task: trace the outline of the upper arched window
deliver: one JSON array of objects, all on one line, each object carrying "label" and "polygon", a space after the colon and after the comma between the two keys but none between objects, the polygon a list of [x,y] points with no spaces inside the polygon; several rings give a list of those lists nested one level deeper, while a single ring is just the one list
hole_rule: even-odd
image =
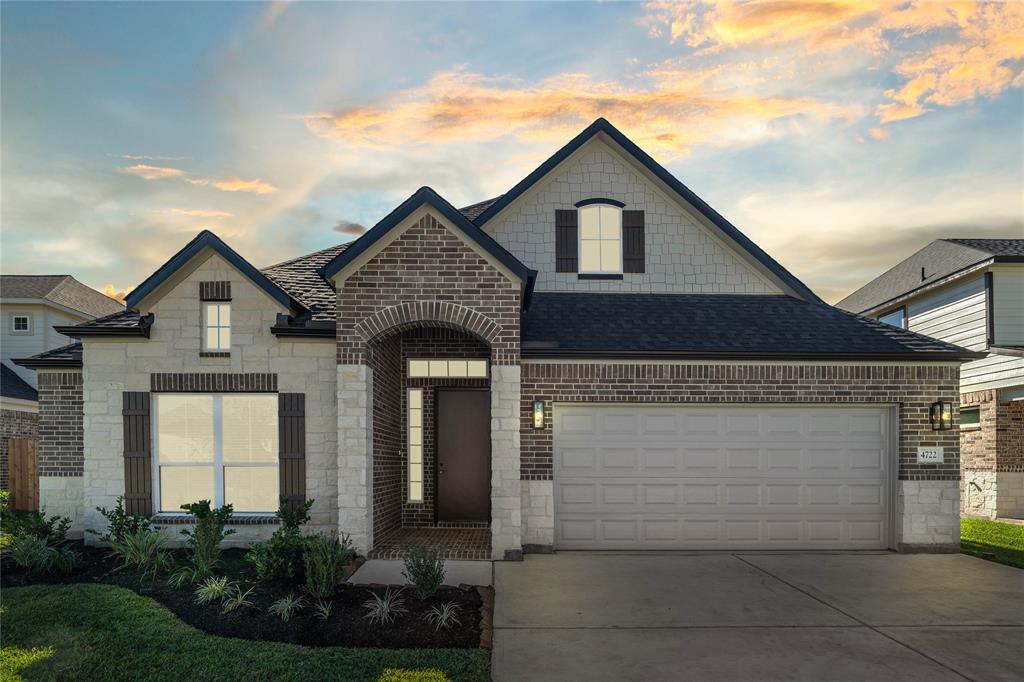
[{"label": "upper arched window", "polygon": [[579,273],[584,274],[621,274],[623,270],[622,227],[622,207],[609,203],[589,203],[578,208],[579,220]]}]

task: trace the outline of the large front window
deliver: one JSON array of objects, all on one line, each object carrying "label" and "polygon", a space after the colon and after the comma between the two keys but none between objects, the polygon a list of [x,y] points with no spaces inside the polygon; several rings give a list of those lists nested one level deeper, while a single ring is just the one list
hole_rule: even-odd
[{"label": "large front window", "polygon": [[154,433],[157,464],[155,477],[156,505],[160,512],[180,512],[183,505],[207,498],[216,506],[232,504],[235,512],[273,512],[279,506],[277,394],[161,394],[156,397]]},{"label": "large front window", "polygon": [[616,206],[601,204],[593,204],[579,208],[579,272],[586,274],[622,274],[622,210]]}]

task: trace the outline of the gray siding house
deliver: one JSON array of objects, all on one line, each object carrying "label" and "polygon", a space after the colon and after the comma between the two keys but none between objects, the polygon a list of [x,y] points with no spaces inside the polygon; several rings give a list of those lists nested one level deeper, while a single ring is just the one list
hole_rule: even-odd
[{"label": "gray siding house", "polygon": [[962,477],[961,506],[963,513],[991,517],[1024,518],[1024,239],[941,239],[930,244],[841,301],[837,306],[909,330],[980,352],[981,356],[962,365],[960,378],[960,422]]},{"label": "gray siding house", "polygon": [[170,529],[183,522],[180,503],[202,498],[235,505],[238,543],[270,535],[279,498],[314,498],[311,527],[348,533],[359,550],[375,557],[400,556],[412,546],[437,546],[447,557],[499,559],[553,549],[955,549],[958,545],[959,433],[932,429],[928,414],[936,401],[956,406],[961,363],[982,354],[828,306],[808,288],[604,119],[598,119],[504,195],[458,210],[430,188],[422,187],[359,239],[258,270],[214,234],[203,231],[128,296],[126,311],[58,330],[81,343],[22,361],[65,388],[49,399],[66,406],[81,404],[82,424],[59,434],[60,481],[83,492],[80,508],[64,510],[86,528],[101,525],[93,509],[124,495],[131,511],[156,515]]}]

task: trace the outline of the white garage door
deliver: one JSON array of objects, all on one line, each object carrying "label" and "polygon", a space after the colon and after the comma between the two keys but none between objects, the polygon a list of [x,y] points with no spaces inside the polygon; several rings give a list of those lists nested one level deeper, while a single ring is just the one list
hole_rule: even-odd
[{"label": "white garage door", "polygon": [[892,465],[890,416],[886,408],[814,407],[705,407],[642,405],[554,405],[555,544],[560,549],[846,549],[885,548],[888,543],[889,471]]}]

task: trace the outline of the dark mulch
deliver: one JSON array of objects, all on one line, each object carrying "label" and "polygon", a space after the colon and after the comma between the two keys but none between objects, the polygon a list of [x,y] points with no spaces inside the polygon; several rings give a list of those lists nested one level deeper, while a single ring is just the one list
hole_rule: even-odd
[{"label": "dark mulch", "polygon": [[[193,584],[174,589],[161,580],[141,579],[131,570],[115,570],[118,565],[107,550],[76,543],[73,548],[83,556],[75,572],[65,575],[53,574],[29,575],[6,559],[0,568],[0,587],[14,587],[35,584],[104,583],[128,588],[163,605],[189,625],[211,634],[252,640],[277,641],[302,645],[389,648],[477,648],[481,640],[481,595],[475,588],[442,588],[431,598],[421,601],[411,588],[403,589],[402,596],[407,612],[398,615],[394,622],[386,625],[368,623],[363,605],[375,593],[383,594],[387,586],[344,585],[330,601],[333,606],[331,616],[324,621],[315,615],[315,600],[304,594],[301,586],[256,580],[244,557],[244,550],[225,550],[218,574],[227,576],[245,589],[256,586],[248,598],[253,605],[224,615],[219,604],[196,605]],[[458,604],[460,624],[448,630],[438,630],[422,619],[431,607],[446,602]],[[273,602],[289,593],[302,597],[306,605],[286,622],[267,611]]]}]

